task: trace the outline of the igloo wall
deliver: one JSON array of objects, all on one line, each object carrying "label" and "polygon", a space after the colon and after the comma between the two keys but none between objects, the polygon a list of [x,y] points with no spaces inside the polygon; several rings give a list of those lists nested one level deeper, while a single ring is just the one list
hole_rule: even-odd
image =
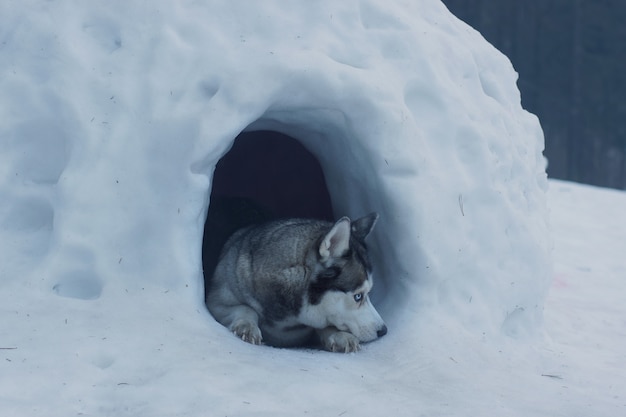
[{"label": "igloo wall", "polygon": [[[151,308],[150,290],[171,294],[172,304],[202,306],[202,237],[215,166],[242,131],[270,130],[296,138],[321,162],[335,214],[355,216],[374,210],[382,215],[370,242],[377,281],[374,299],[393,330],[395,322],[445,319],[473,332],[514,334],[537,326],[550,271],[542,133],[537,119],[522,109],[511,63],[471,29],[444,10],[439,0],[411,2],[318,2],[312,3],[269,1],[240,5],[232,2],[190,3],[106,3],[98,9],[71,2],[42,3],[40,14],[29,14],[19,6],[2,6],[1,48],[24,60],[0,61],[0,88],[19,102],[0,99],[2,155],[0,193],[9,204],[2,208],[3,240],[16,242],[2,256],[2,286],[16,292],[34,288],[50,297],[96,300],[100,307],[118,302],[120,293],[133,294],[133,303]],[[140,22],[128,16],[145,16]]]}]

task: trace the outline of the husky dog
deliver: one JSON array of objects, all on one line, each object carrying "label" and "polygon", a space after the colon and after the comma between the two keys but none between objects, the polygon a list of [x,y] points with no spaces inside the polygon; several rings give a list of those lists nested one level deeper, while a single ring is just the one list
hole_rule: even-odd
[{"label": "husky dog", "polygon": [[323,347],[330,351],[352,352],[360,349],[360,342],[368,342],[386,334],[387,327],[369,300],[368,294],[372,287],[371,268],[364,241],[376,222],[379,214],[373,213],[352,222],[346,216],[333,223],[320,220],[302,219],[279,220],[248,227],[235,232],[225,244],[209,288],[206,300],[207,307],[216,320],[231,330],[244,341],[254,344],[266,343],[275,346],[301,346],[310,342],[316,333]]},{"label": "husky dog", "polygon": [[231,197],[216,195],[211,195],[211,203],[208,212],[204,230],[202,252],[203,272],[205,280],[205,298],[210,287],[209,283],[217,265],[221,251],[229,237],[238,229],[275,219],[275,215],[270,210],[251,199],[242,197]]}]

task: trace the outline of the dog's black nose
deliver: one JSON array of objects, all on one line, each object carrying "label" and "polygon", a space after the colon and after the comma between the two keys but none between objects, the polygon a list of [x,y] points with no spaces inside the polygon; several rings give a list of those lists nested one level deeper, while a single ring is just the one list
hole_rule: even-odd
[{"label": "dog's black nose", "polygon": [[377,331],[377,337],[379,337],[379,338],[383,336],[387,333],[387,329],[386,325],[383,325],[383,327]]}]

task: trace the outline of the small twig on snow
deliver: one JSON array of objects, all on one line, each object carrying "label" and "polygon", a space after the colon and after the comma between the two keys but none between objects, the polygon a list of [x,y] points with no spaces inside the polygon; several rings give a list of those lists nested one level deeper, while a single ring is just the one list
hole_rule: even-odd
[{"label": "small twig on snow", "polygon": [[558,375],[548,374],[541,374],[541,376],[546,377],[552,378],[555,379],[563,379],[562,377]]},{"label": "small twig on snow", "polygon": [[459,194],[458,200],[460,208],[462,215],[463,217],[464,215],[463,198],[462,194]]}]

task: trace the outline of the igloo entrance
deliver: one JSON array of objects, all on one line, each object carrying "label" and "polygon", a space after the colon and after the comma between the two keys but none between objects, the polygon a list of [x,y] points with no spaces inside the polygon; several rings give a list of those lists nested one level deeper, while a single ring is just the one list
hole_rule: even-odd
[{"label": "igloo entrance", "polygon": [[220,160],[216,166],[213,178],[210,201],[204,232],[202,256],[205,280],[210,279],[216,264],[221,248],[230,234],[241,226],[274,218],[298,217],[323,219],[331,221],[334,219],[331,201],[322,169],[318,161],[296,138],[274,131],[261,130],[242,133],[236,138],[232,147]]},{"label": "igloo entrance", "polygon": [[330,200],[323,173],[318,161],[297,139],[274,131],[255,131],[241,133],[235,140],[232,148],[217,164],[212,184],[211,199],[223,197],[246,197],[269,209],[278,217],[314,217],[332,220],[333,216]]}]

